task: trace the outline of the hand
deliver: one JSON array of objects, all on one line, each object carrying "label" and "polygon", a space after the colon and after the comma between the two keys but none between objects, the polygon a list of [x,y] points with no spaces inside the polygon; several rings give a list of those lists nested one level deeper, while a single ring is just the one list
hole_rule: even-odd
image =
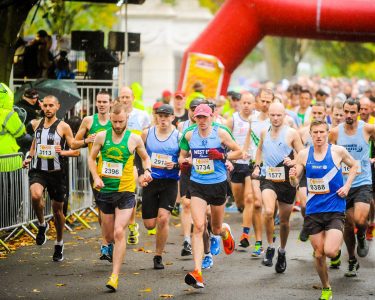
[{"label": "hand", "polygon": [[55,145],[55,151],[56,153],[61,155],[62,149],[61,150],[61,145]]},{"label": "hand", "polygon": [[242,159],[245,160],[252,158],[251,157],[251,155],[246,151],[242,151]]},{"label": "hand", "polygon": [[166,169],[170,170],[174,168],[175,164],[175,163],[171,161],[167,161],[165,165]]},{"label": "hand", "polygon": [[189,174],[189,173],[191,169],[191,164],[187,161],[183,162],[181,165],[180,163],[180,167],[181,173],[185,174]]},{"label": "hand", "polygon": [[94,179],[94,188],[97,188],[95,189],[99,188],[99,189],[104,187],[104,184],[101,178],[99,177],[98,177]]},{"label": "hand", "polygon": [[344,186],[342,186],[339,190],[338,189],[336,193],[341,197],[343,198],[347,196],[348,195],[349,189],[345,184]]},{"label": "hand", "polygon": [[285,165],[289,167],[293,167],[295,165],[295,161],[290,159],[290,157],[285,157],[283,163]]},{"label": "hand", "polygon": [[234,168],[232,163],[228,160],[226,160],[225,165],[227,169],[229,172],[233,171]]},{"label": "hand", "polygon": [[89,135],[86,139],[85,137],[84,141],[87,145],[89,143],[93,143],[95,139],[96,135],[96,133],[91,135]]},{"label": "hand", "polygon": [[151,175],[151,172],[150,171],[146,169],[144,172],[143,177],[143,181],[147,183],[151,182],[153,179]]},{"label": "hand", "polygon": [[255,166],[252,174],[252,177],[256,178],[259,177],[260,173],[260,169],[257,165],[256,168]]},{"label": "hand", "polygon": [[31,161],[31,158],[26,158],[23,162],[22,166],[23,168],[27,168],[29,165]]},{"label": "hand", "polygon": [[142,176],[141,174],[138,178],[138,181],[141,187],[145,187],[149,184],[148,183],[145,179],[145,177],[143,173]]},{"label": "hand", "polygon": [[224,153],[222,153],[216,149],[214,148],[208,150],[208,156],[210,160],[223,160],[225,157]]},{"label": "hand", "polygon": [[291,178],[296,178],[297,173],[296,172],[296,166],[295,168],[294,166],[290,168],[289,171],[289,178],[293,179]]}]

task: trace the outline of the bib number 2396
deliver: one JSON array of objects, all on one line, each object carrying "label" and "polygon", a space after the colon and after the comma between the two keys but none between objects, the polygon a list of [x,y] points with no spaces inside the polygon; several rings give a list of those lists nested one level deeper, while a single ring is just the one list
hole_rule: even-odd
[{"label": "bib number 2396", "polygon": [[121,178],[122,176],[123,164],[121,163],[116,163],[103,161],[102,171],[102,175],[103,177],[114,178]]}]

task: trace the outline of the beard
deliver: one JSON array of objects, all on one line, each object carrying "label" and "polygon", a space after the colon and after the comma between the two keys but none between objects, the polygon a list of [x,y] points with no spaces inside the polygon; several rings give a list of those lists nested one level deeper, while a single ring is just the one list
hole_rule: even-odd
[{"label": "beard", "polygon": [[354,123],[354,120],[350,118],[346,118],[345,121],[346,124],[350,125]]},{"label": "beard", "polygon": [[120,135],[125,131],[126,127],[118,129],[113,128],[114,132],[118,135]]}]

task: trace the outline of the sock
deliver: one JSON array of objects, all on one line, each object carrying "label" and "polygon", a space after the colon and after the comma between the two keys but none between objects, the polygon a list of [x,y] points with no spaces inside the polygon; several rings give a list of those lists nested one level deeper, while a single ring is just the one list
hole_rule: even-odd
[{"label": "sock", "polygon": [[243,233],[248,234],[249,234],[250,230],[250,227],[243,227]]},{"label": "sock", "polygon": [[208,256],[212,257],[212,255],[209,251],[208,253],[205,253],[204,256]]},{"label": "sock", "polygon": [[187,241],[190,245],[191,243],[191,237],[189,236],[185,236],[184,239],[184,241]]},{"label": "sock", "polygon": [[270,248],[274,248],[274,244],[273,243],[269,243],[271,244],[268,244],[269,249]]},{"label": "sock", "polygon": [[61,242],[55,241],[55,245],[57,245],[62,246],[63,244],[63,240],[59,241]]},{"label": "sock", "polygon": [[[218,235],[211,234],[211,238],[215,238],[217,240],[221,238],[221,237],[222,236]],[[224,237],[223,238],[224,240]]]},{"label": "sock", "polygon": [[286,251],[284,251],[286,250],[280,247],[279,250],[279,251],[281,254],[285,254]]},{"label": "sock", "polygon": [[39,226],[46,227],[46,225],[47,225],[45,221],[42,223],[38,222]]},{"label": "sock", "polygon": [[354,255],[353,257],[349,257],[350,262],[351,260],[355,260],[356,262],[356,257]]},{"label": "sock", "polygon": [[256,243],[260,244],[261,247],[262,245],[262,241],[256,241]]}]

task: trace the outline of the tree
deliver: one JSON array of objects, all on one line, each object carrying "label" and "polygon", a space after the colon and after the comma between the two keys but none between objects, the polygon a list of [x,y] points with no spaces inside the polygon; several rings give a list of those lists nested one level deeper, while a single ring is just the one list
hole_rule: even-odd
[{"label": "tree", "polygon": [[9,84],[11,69],[12,69],[13,59],[15,51],[15,43],[16,43],[18,34],[27,16],[34,5],[36,4],[37,0],[4,0],[0,2],[0,28],[3,28],[0,32],[0,82],[5,82],[3,83]]}]

